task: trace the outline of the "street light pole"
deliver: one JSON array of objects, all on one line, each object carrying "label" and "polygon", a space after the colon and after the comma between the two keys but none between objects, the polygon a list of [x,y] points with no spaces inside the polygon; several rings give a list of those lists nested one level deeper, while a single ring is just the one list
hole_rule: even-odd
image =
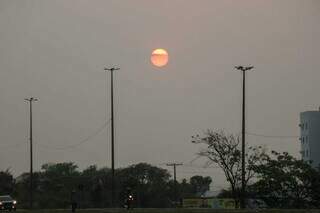
[{"label": "street light pole", "polygon": [[242,104],[242,154],[241,156],[242,160],[241,187],[241,193],[240,206],[243,210],[245,208],[246,188],[246,181],[245,177],[246,173],[245,168],[245,77],[246,71],[248,71],[254,68],[253,66],[249,66],[245,67],[241,66],[237,66],[235,67],[238,71],[239,69],[242,73],[242,97],[243,95]]},{"label": "street light pole", "polygon": [[112,207],[114,207],[115,195],[115,183],[114,179],[115,175],[114,156],[114,100],[113,75],[114,71],[121,69],[119,68],[112,67],[110,68],[104,68],[105,71],[110,71],[111,75],[111,166],[112,172],[111,191],[111,203]]},{"label": "street light pole", "polygon": [[29,111],[30,109],[29,116],[30,116],[29,121],[30,122],[29,126],[29,130],[30,150],[30,178],[29,201],[30,209],[34,208],[33,207],[33,136],[32,119],[32,102],[37,101],[39,100],[31,96],[31,98],[26,99],[24,100],[29,102]]}]

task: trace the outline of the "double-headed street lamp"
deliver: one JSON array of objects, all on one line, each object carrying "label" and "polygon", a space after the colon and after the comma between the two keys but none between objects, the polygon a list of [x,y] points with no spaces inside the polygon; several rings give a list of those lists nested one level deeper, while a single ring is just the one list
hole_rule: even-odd
[{"label": "double-headed street lamp", "polygon": [[246,189],[246,184],[245,173],[246,175],[245,166],[245,77],[246,71],[248,71],[254,68],[253,66],[245,66],[247,67],[241,66],[237,66],[235,67],[238,71],[239,69],[242,73],[243,78],[242,79],[242,87],[243,91],[242,92],[243,96],[242,105],[242,154],[241,156],[242,160],[241,187],[241,197],[240,204],[241,208],[245,208]]},{"label": "double-headed street lamp", "polygon": [[30,150],[30,180],[29,197],[29,206],[31,210],[33,207],[33,136],[32,113],[32,103],[39,100],[36,98],[32,97],[30,98],[26,98],[25,101],[27,101],[29,104],[29,117],[30,115],[29,122],[30,122],[29,127],[29,132]]},{"label": "double-headed street lamp", "polygon": [[104,68],[105,71],[110,71],[111,75],[111,166],[112,172],[111,191],[111,203],[112,207],[114,207],[115,191],[115,180],[114,182],[115,177],[114,158],[114,104],[113,79],[113,75],[114,71],[121,69],[119,68],[112,67],[110,68]]}]

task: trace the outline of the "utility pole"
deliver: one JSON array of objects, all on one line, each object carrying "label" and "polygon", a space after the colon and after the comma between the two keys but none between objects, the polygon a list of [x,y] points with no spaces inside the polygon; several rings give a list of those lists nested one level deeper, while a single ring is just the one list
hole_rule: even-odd
[{"label": "utility pole", "polygon": [[110,68],[104,68],[105,71],[110,71],[111,75],[111,166],[112,172],[111,191],[111,203],[112,207],[114,207],[115,195],[115,180],[114,182],[115,177],[115,173],[114,158],[114,94],[113,89],[114,91],[113,84],[113,75],[114,71],[121,69],[119,68],[112,67]]},{"label": "utility pole", "polygon": [[31,97],[32,98],[27,98],[24,100],[29,102],[29,106],[30,114],[29,112],[30,117],[29,121],[30,121],[29,127],[30,133],[29,131],[30,149],[30,184],[29,195],[30,209],[34,208],[33,207],[33,137],[32,120],[32,102],[38,101],[38,99]]},{"label": "utility pole", "polygon": [[254,68],[253,66],[249,66],[245,67],[241,66],[237,66],[235,67],[238,71],[239,69],[242,73],[242,90],[243,88],[242,94],[243,98],[242,103],[242,157],[242,164],[241,183],[241,193],[240,206],[243,210],[246,206],[245,207],[246,191],[246,181],[245,177],[246,173],[245,168],[245,77],[246,71],[248,71]]},{"label": "utility pole", "polygon": [[184,165],[181,163],[168,163],[165,165],[169,166],[173,166],[174,170],[174,190],[175,202],[175,206],[178,200],[177,186],[176,173],[176,167],[179,166]]}]

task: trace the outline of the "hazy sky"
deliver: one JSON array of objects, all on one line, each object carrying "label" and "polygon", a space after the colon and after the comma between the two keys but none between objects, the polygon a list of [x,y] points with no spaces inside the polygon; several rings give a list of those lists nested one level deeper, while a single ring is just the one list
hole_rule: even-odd
[{"label": "hazy sky", "polygon": [[[116,167],[142,162],[158,165],[173,161],[188,163],[194,158],[200,147],[191,143],[191,136],[207,129],[223,129],[231,133],[239,133],[241,129],[241,73],[234,70],[233,66],[252,64],[257,68],[247,76],[247,131],[255,134],[272,135],[299,136],[299,112],[317,109],[319,105],[320,53],[320,0],[314,0],[145,0],[96,0],[58,1],[40,0],[36,1],[0,0],[0,169],[10,168],[15,175],[29,170],[28,123],[28,107],[23,98],[34,96],[40,99],[34,105],[34,159],[36,171],[43,163],[73,161],[82,169],[94,163],[100,167],[110,165],[110,125],[103,129],[104,122],[110,117],[109,76],[103,70],[104,66],[118,65],[121,69],[115,75]],[[287,151],[299,157],[299,138],[272,138],[248,136],[246,141],[251,145],[265,144],[269,149]],[[185,166],[178,169],[179,178],[196,174],[211,175],[217,188],[226,184],[218,169],[199,169]],[[168,50],[170,57],[169,64],[164,68],[156,68],[150,64],[150,55],[153,49],[160,47]],[[203,165],[202,160],[193,162],[197,165]],[[91,135],[87,142],[77,145]],[[91,136],[101,129],[99,135]]]}]

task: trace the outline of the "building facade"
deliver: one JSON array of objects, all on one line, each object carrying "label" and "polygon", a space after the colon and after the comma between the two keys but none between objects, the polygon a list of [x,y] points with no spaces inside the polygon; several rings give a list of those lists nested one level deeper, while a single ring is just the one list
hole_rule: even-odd
[{"label": "building facade", "polygon": [[300,152],[303,160],[307,161],[311,161],[314,167],[318,167],[320,164],[320,110],[318,111],[308,111],[300,113],[300,134],[301,150]]}]

